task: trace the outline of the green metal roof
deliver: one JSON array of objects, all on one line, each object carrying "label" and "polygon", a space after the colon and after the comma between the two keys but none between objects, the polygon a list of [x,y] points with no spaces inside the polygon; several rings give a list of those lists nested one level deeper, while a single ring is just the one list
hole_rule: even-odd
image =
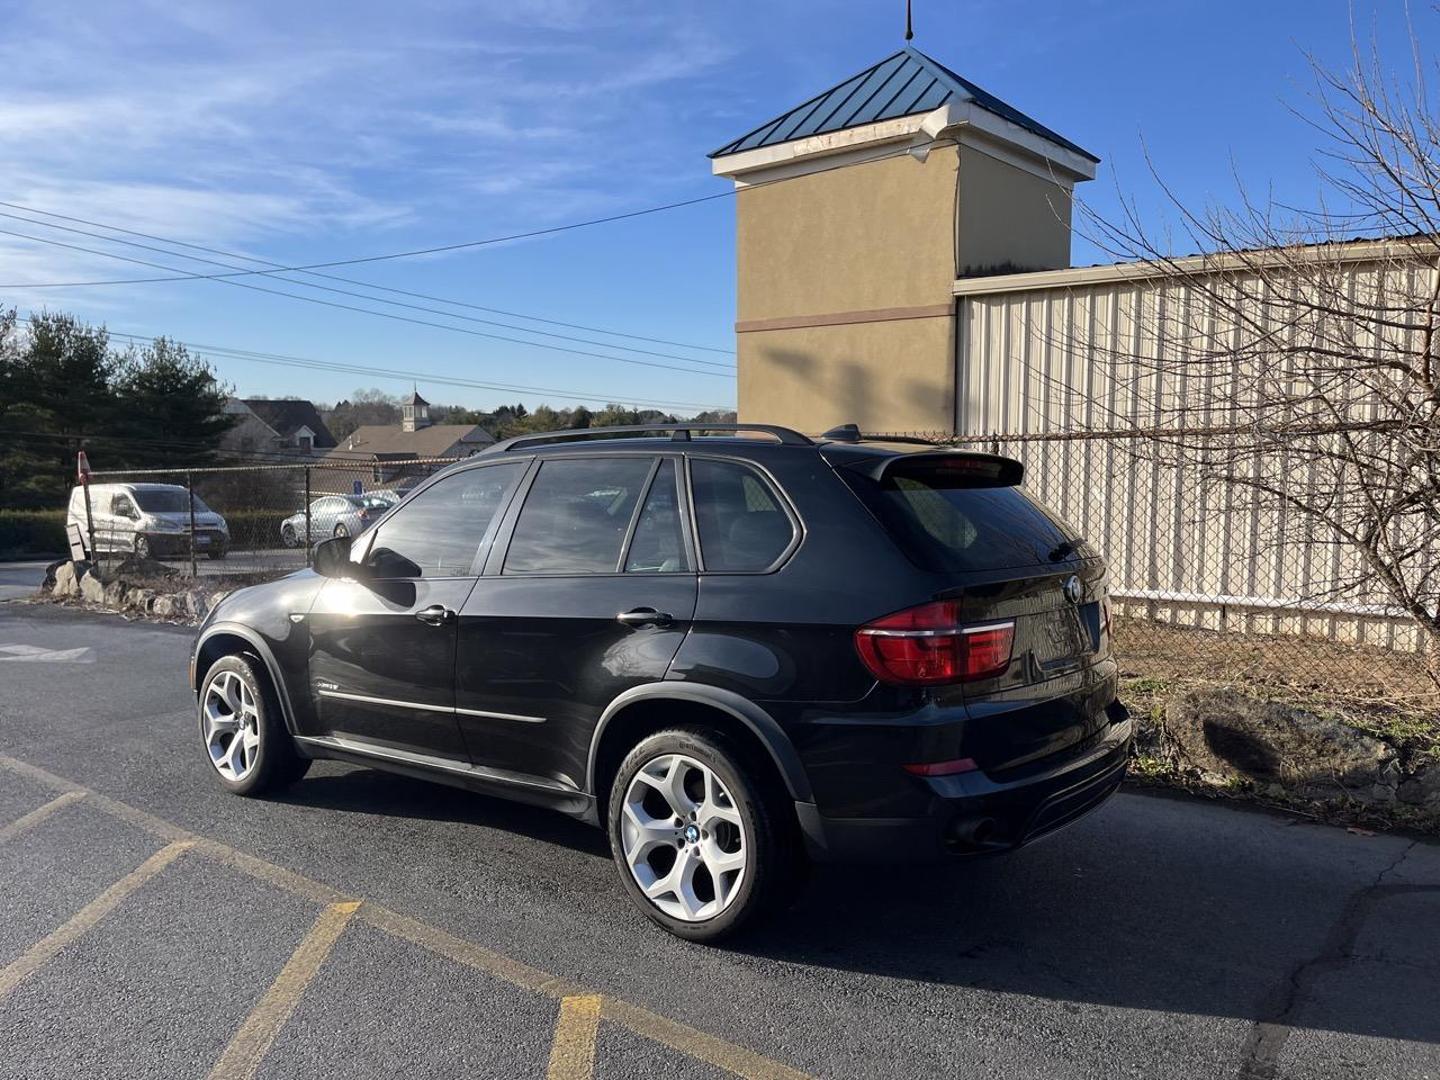
[{"label": "green metal roof", "polygon": [[970,101],[984,110],[1097,163],[1097,157],[913,48],[909,46],[709,154],[714,158],[876,122],[929,112],[953,100]]}]

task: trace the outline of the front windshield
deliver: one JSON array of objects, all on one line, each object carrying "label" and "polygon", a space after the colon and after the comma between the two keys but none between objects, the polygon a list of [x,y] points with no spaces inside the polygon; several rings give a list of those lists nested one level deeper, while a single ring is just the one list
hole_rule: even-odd
[{"label": "front windshield", "polygon": [[[176,488],[139,489],[133,493],[136,501],[143,512],[161,514],[190,512],[185,489]],[[194,498],[194,509],[196,513],[210,513],[210,509],[197,494]]]}]

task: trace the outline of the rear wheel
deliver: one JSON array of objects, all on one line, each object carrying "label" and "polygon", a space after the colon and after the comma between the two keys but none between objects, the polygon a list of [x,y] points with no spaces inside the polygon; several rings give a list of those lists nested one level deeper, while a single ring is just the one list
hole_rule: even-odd
[{"label": "rear wheel", "polygon": [[227,549],[223,546],[217,546],[209,549],[207,553],[209,558],[216,561],[225,559],[228,553]]},{"label": "rear wheel", "polygon": [[294,528],[288,524],[282,527],[281,538],[285,547],[292,548],[299,546],[299,538]]},{"label": "rear wheel", "polygon": [[199,729],[208,760],[223,786],[238,795],[257,795],[283,787],[301,778],[309,768],[310,760],[300,756],[282,718],[273,690],[256,657],[232,654],[217,661],[207,672],[199,694]]},{"label": "rear wheel", "polygon": [[134,554],[138,559],[147,560],[152,557],[152,548],[148,537],[139,534],[135,539],[133,545],[133,550]]},{"label": "rear wheel", "polygon": [[348,537],[350,534],[349,530],[344,523],[339,523],[334,528],[333,533],[334,537],[339,538]]},{"label": "rear wheel", "polygon": [[649,918],[678,937],[702,942],[717,941],[789,900],[804,863],[784,808],[743,754],[717,731],[687,727],[662,731],[646,738],[622,761],[611,791],[606,824],[623,887]]}]

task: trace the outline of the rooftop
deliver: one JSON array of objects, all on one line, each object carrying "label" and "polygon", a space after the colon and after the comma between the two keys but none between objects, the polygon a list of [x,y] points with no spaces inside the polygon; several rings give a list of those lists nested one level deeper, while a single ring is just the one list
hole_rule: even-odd
[{"label": "rooftop", "polygon": [[1099,158],[910,46],[903,49],[709,154],[714,158],[891,119],[933,111],[954,100],[972,103],[982,109],[1098,164]]}]

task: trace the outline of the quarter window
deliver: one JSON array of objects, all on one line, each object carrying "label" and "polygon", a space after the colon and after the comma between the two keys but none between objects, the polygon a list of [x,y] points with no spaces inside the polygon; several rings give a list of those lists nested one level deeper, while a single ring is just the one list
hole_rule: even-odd
[{"label": "quarter window", "polygon": [[706,571],[751,572],[766,570],[776,562],[794,540],[794,527],[770,485],[754,469],[731,462],[698,459],[691,461],[691,482],[703,564]]},{"label": "quarter window", "polygon": [[656,472],[632,539],[625,566],[627,572],[650,573],[668,573],[689,571],[690,567],[681,526],[674,459],[666,458]]},{"label": "quarter window", "polygon": [[515,462],[465,470],[440,480],[410,500],[379,527],[366,560],[379,577],[445,577],[470,576],[475,555],[487,531],[525,468],[523,463]]},{"label": "quarter window", "polygon": [[503,572],[508,574],[527,573],[574,574],[618,572],[622,548],[634,511],[653,465],[653,458],[586,458],[544,460],[526,498],[507,551]]}]

